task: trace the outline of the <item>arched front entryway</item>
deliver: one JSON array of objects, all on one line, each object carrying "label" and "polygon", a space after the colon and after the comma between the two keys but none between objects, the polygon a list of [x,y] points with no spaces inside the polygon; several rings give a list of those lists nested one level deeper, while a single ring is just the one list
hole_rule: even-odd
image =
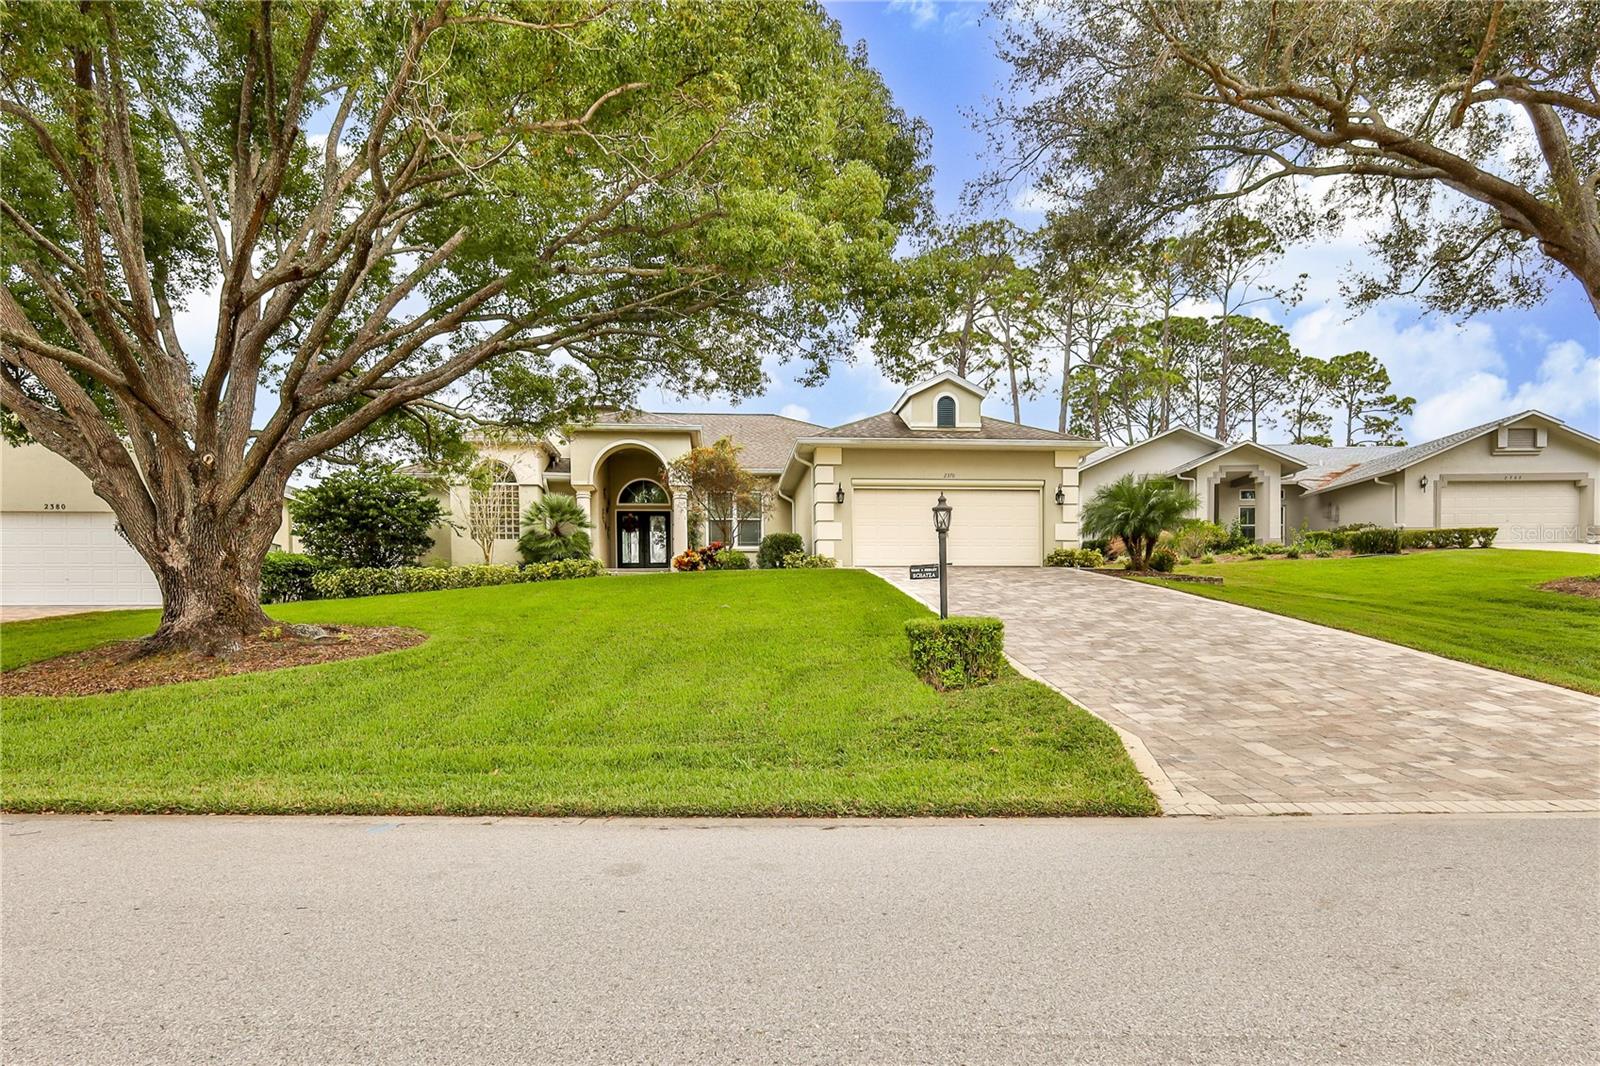
[{"label": "arched front entryway", "polygon": [[592,465],[592,486],[575,486],[581,503],[587,502],[593,526],[592,538],[595,555],[609,567],[621,569],[667,569],[673,554],[687,547],[686,505],[681,492],[675,493],[666,480],[664,460],[656,450],[643,441],[619,442],[600,456]]}]

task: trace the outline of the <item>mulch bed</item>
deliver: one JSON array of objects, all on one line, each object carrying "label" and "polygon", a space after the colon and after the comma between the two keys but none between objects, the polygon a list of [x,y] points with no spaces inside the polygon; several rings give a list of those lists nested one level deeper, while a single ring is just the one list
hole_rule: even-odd
[{"label": "mulch bed", "polygon": [[1182,574],[1152,570],[1134,571],[1118,567],[1091,568],[1087,572],[1110,576],[1134,579],[1147,578],[1154,578],[1177,583],[1185,583],[1215,585],[1221,585],[1225,582],[1221,576],[1209,575]]},{"label": "mulch bed", "polygon": [[1539,587],[1545,590],[1596,599],[1600,599],[1600,575],[1563,578],[1543,583]]},{"label": "mulch bed", "polygon": [[248,638],[240,650],[226,659],[176,652],[134,657],[138,641],[123,641],[28,664],[0,674],[0,696],[83,696],[352,659],[415,646],[428,638],[422,631],[402,627],[348,627],[324,626],[328,636],[312,639],[293,636]]}]

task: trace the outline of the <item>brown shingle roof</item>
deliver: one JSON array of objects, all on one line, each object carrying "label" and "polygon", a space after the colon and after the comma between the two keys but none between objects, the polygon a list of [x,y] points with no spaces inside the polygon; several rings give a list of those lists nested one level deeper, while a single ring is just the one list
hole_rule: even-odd
[{"label": "brown shingle roof", "polygon": [[701,426],[701,443],[708,445],[725,436],[742,448],[740,459],[744,466],[752,471],[767,472],[782,471],[793,454],[798,440],[815,434],[824,427],[775,414],[713,413],[678,412],[660,416]]},{"label": "brown shingle roof", "polygon": [[982,416],[980,431],[949,429],[911,429],[897,414],[887,412],[826,430],[813,436],[828,438],[987,440],[1020,441],[1051,441],[1086,443],[1084,438]]}]

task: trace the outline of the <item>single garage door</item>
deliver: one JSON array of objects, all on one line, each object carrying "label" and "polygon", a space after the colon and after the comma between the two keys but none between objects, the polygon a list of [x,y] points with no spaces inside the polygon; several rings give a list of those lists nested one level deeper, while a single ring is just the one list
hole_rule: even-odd
[{"label": "single garage door", "polygon": [[0,602],[9,605],[160,605],[159,587],[145,562],[118,532],[114,515],[107,513],[69,512],[65,513],[13,512],[0,514]]},{"label": "single garage door", "polygon": [[[953,512],[947,549],[951,565],[1042,566],[1041,533],[1041,497],[1039,488],[950,487],[942,489]],[[914,488],[859,488],[851,494],[853,559],[857,566],[894,566],[937,562],[938,548],[931,510],[942,488],[921,486]]]},{"label": "single garage door", "polygon": [[1586,532],[1579,520],[1579,488],[1574,482],[1542,481],[1448,481],[1441,486],[1442,526],[1491,526],[1499,528],[1497,542],[1509,543],[1582,541]]}]

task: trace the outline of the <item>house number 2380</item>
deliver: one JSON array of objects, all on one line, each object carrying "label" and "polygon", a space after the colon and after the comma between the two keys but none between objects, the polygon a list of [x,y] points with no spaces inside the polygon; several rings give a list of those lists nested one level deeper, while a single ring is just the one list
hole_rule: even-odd
[{"label": "house number 2380", "polygon": [[44,510],[49,511],[67,511],[67,505],[63,503],[44,503]]}]

